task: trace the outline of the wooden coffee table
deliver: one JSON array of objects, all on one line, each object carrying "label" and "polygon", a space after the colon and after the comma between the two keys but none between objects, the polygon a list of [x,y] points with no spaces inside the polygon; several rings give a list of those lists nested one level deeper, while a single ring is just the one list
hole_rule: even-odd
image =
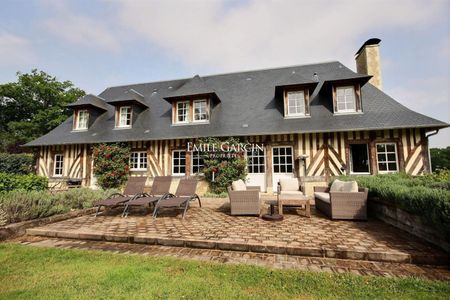
[{"label": "wooden coffee table", "polygon": [[280,195],[278,201],[278,210],[279,214],[283,215],[283,206],[291,206],[296,207],[305,206],[305,216],[310,218],[311,214],[310,203],[312,199],[312,197],[305,195]]}]

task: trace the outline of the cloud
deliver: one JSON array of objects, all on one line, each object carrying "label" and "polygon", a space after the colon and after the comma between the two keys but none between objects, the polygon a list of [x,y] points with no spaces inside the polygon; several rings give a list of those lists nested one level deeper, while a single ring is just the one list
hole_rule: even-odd
[{"label": "cloud", "polygon": [[17,66],[26,64],[32,62],[36,58],[34,53],[32,47],[31,43],[26,39],[17,35],[12,34],[7,32],[0,32],[0,66]]},{"label": "cloud", "polygon": [[422,1],[355,1],[351,0],[333,1],[298,1],[294,0],[278,1],[253,0],[235,7],[226,7],[225,1],[122,1],[114,2],[120,6],[118,20],[126,27],[130,28],[151,43],[165,50],[168,55],[175,57],[189,66],[227,70],[286,65],[339,59],[349,66],[354,66],[352,55],[369,33],[388,28],[392,29],[431,23],[437,13],[441,13],[446,1],[433,1],[424,6]]},{"label": "cloud", "polygon": [[[445,122],[450,123],[450,88],[448,84],[450,81],[450,76],[445,75],[426,79],[404,81],[401,86],[391,89],[388,93],[401,103],[411,109],[418,112],[435,118]],[[444,147],[449,146],[450,136],[450,129],[444,129],[436,136],[430,139],[430,145],[433,147]]]},{"label": "cloud", "polygon": [[44,27],[61,39],[74,45],[111,51],[112,52],[116,52],[120,50],[120,45],[119,40],[115,34],[111,24],[101,19],[75,13],[75,9],[72,9],[67,2],[60,0],[62,1],[42,1],[43,6],[48,8],[52,15],[44,21]]}]

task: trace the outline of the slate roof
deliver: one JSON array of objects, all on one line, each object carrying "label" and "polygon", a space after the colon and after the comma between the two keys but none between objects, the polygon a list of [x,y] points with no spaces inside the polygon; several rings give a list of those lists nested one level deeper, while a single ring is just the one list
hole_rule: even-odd
[{"label": "slate roof", "polygon": [[[234,136],[299,133],[406,128],[441,128],[450,126],[445,123],[413,111],[400,104],[383,92],[368,83],[361,86],[363,113],[347,115],[333,115],[331,94],[326,91],[325,82],[355,78],[368,77],[354,72],[337,61],[324,63],[206,76],[201,78],[207,88],[213,90],[221,100],[212,110],[209,124],[184,125],[172,125],[171,105],[163,99],[179,92],[186,93],[188,81],[193,83],[194,79],[182,79],[111,87],[102,92],[99,96],[107,100],[114,99],[132,89],[145,96],[144,102],[150,107],[139,113],[132,129],[114,129],[114,107],[109,106],[107,111],[97,118],[86,132],[72,132],[72,117],[47,134],[27,144],[29,146],[127,141],[155,140],[209,136]],[[284,119],[283,114],[283,100],[276,97],[275,88],[292,71],[307,79],[311,78],[317,72],[319,82],[311,95],[310,118]]]}]

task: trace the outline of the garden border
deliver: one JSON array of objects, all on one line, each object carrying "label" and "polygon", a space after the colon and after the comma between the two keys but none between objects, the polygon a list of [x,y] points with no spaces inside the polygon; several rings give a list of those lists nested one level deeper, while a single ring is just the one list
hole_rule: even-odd
[{"label": "garden border", "polygon": [[55,215],[43,218],[29,220],[21,222],[9,224],[5,226],[0,226],[0,241],[2,241],[20,236],[25,235],[27,229],[40,226],[73,218],[81,216],[90,214],[95,212],[95,208],[88,208],[86,209],[77,210],[62,214]]}]

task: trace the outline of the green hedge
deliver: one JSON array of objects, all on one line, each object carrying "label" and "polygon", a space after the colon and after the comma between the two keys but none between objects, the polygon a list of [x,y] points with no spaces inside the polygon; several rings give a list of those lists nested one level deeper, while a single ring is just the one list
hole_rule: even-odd
[{"label": "green hedge", "polygon": [[443,233],[448,238],[450,238],[450,191],[448,188],[450,181],[450,171],[444,171],[440,173],[414,177],[404,174],[391,174],[372,176],[342,176],[338,178],[345,181],[356,180],[360,186],[369,188],[369,198],[378,198],[384,201],[392,203],[397,207],[405,211],[418,216],[422,219],[424,223]]},{"label": "green hedge", "polygon": [[32,154],[18,154],[0,153],[0,172],[8,173],[13,174],[29,174],[34,172],[34,158]]},{"label": "green hedge", "polygon": [[0,225],[33,219],[46,217],[57,214],[65,213],[73,210],[92,207],[93,203],[99,200],[104,199],[113,193],[118,192],[117,190],[92,190],[88,188],[80,188],[78,189],[70,189],[64,192],[52,193],[49,191],[12,191],[4,193],[0,193]]},{"label": "green hedge", "polygon": [[26,175],[10,174],[4,173],[0,173],[0,193],[15,190],[24,190],[28,191],[37,190],[43,190],[47,189],[48,185],[48,181],[47,177],[30,174]]}]

